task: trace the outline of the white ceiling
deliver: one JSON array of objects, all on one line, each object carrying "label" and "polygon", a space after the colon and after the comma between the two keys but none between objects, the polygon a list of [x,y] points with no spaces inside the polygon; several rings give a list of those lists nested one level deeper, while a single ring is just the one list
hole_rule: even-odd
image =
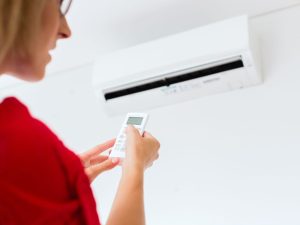
[{"label": "white ceiling", "polygon": [[82,65],[93,61],[97,54],[104,54],[111,51],[154,39],[162,36],[167,35],[185,30],[215,21],[243,14],[247,14],[253,16],[292,5],[299,4],[300,0],[212,0],[208,1],[192,0],[153,0],[149,1],[133,0],[86,0],[84,1],[74,0],[68,19],[74,36],[69,40],[60,42],[54,53],[54,61],[48,68],[48,73],[53,73]]}]

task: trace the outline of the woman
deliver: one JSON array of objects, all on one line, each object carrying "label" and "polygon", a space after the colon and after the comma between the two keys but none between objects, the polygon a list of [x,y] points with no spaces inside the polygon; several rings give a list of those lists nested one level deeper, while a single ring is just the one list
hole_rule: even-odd
[{"label": "woman", "polygon": [[[96,210],[96,206],[89,183],[105,170],[113,169],[119,162],[98,154],[108,149],[114,144],[114,140],[108,141],[81,155],[79,157],[65,147],[61,141],[52,133],[46,125],[31,116],[27,108],[15,98],[11,97],[0,102],[0,225],[17,224],[100,224]],[[71,33],[65,17],[71,2],[66,0],[0,0],[0,74],[9,74],[26,81],[39,81],[45,76],[45,66],[52,60],[48,51],[56,47],[56,40],[70,37]],[[145,223],[143,196],[143,188],[144,170],[151,165],[158,158],[159,142],[147,132],[142,138],[136,129],[130,126],[127,130],[127,140],[126,157],[122,164],[122,176],[120,180],[118,190],[108,219],[107,224],[112,225],[124,224],[129,225],[140,225]],[[65,11],[62,7],[65,3],[67,6]]]}]

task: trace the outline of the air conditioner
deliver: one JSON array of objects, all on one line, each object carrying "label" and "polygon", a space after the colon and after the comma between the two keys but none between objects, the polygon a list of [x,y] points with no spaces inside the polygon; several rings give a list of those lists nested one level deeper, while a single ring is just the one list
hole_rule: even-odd
[{"label": "air conditioner", "polygon": [[103,104],[104,108],[111,115],[128,112],[144,110],[165,105],[189,100],[203,96],[246,87],[258,84],[262,82],[259,65],[259,56],[255,39],[250,29],[247,15],[227,20],[173,35],[115,52],[108,55],[98,57],[95,62],[93,77],[93,86],[97,95]]}]

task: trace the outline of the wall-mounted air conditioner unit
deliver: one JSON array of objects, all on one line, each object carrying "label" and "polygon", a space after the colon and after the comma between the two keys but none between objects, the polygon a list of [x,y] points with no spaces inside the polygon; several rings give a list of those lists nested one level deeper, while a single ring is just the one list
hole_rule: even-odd
[{"label": "wall-mounted air conditioner unit", "polygon": [[190,100],[202,96],[250,86],[258,84],[262,82],[259,66],[259,60],[256,42],[249,28],[247,16],[242,16],[170,36],[119,51],[97,58],[95,65],[93,77],[93,86],[104,107],[110,115],[115,114],[148,109],[159,106]]}]

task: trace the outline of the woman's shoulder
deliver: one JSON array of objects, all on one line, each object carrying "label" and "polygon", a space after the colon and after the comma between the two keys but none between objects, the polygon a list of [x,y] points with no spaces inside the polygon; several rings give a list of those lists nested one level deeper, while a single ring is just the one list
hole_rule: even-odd
[{"label": "woman's shoulder", "polygon": [[47,125],[32,116],[26,106],[16,98],[6,98],[0,105],[0,175],[2,184],[6,183],[6,186],[1,185],[0,198],[3,203],[3,196],[5,197],[4,202],[11,202],[13,198],[19,204],[15,205],[6,204],[9,206],[4,210],[10,211],[14,210],[18,212],[28,208],[39,213],[40,217],[53,215],[53,218],[59,218],[60,221],[64,221],[64,217],[69,218],[69,215],[77,215],[74,221],[87,216],[93,217],[95,224],[99,224],[99,220],[97,216],[96,205],[89,182],[88,177],[86,176],[81,162],[77,155],[67,148],[61,140],[49,129]]},{"label": "woman's shoulder", "polygon": [[[4,99],[0,105],[0,142],[5,143],[7,147],[11,147],[11,151],[18,151],[29,152],[33,153],[34,151],[38,152],[42,151],[45,153],[48,151],[55,155],[63,160],[62,158],[67,157],[68,159],[72,159],[76,161],[75,164],[78,164],[78,158],[73,152],[69,150],[54,132],[44,123],[38,119],[32,116],[27,106],[15,97],[9,97]],[[21,150],[17,148],[23,148]]]},{"label": "woman's shoulder", "polygon": [[43,123],[31,115],[29,110],[26,105],[16,98],[14,97],[9,97],[4,99],[0,105],[0,131],[2,137],[8,136],[13,138],[28,139],[31,137],[35,136],[36,141],[42,141],[50,135],[52,135],[52,133],[48,127]]},{"label": "woman's shoulder", "polygon": [[77,155],[67,147],[55,133],[43,122],[32,116],[26,105],[16,98],[14,97],[8,97],[0,105],[0,147],[3,146],[0,156],[4,154],[7,156],[14,156],[18,155],[19,162],[18,163],[24,166],[32,164],[37,165],[41,164],[39,167],[45,176],[51,176],[54,171],[47,170],[54,165],[60,166],[55,169],[64,168],[65,173],[68,173],[68,179],[72,179],[74,180],[69,182],[75,182],[79,174],[84,172],[83,171],[82,165]]},{"label": "woman's shoulder", "polygon": [[23,112],[21,113],[29,114],[29,111],[27,107],[20,101],[15,97],[7,97],[0,101],[0,120],[5,118],[1,117],[4,116],[6,114],[12,115],[12,113],[18,113]]}]

